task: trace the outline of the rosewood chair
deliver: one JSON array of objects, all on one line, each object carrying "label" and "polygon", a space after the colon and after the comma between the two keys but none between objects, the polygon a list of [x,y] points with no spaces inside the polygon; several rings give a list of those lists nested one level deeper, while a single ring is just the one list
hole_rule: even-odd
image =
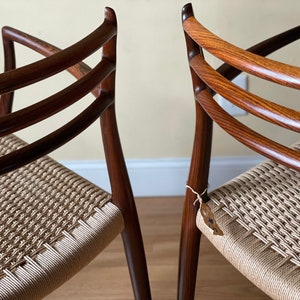
[{"label": "rosewood chair", "polygon": [[[121,232],[122,236],[134,291],[135,299],[151,299],[143,243],[135,204],[120,144],[115,114],[115,81],[117,25],[115,14],[112,9],[106,7],[104,21],[96,30],[75,44],[63,50],[20,31],[9,27],[2,28],[5,60],[5,72],[0,75],[1,113],[0,120],[1,135],[0,142],[0,207],[0,230],[1,234],[0,251],[0,299],[40,299],[58,287],[86,265]],[[100,120],[103,143],[111,184],[111,194],[94,185],[61,165],[46,155],[71,140],[96,120]],[[69,71],[77,79],[60,91],[38,102],[12,112],[13,91],[36,83],[65,70]],[[73,118],[60,127],[30,143],[26,143],[14,134],[19,131],[54,115],[77,102],[91,92],[94,99]],[[21,67],[16,68],[14,44],[18,43],[42,54],[45,58]],[[95,67],[90,67],[81,61],[98,50],[99,60]]]},{"label": "rosewood chair", "polygon": [[[300,144],[296,143],[291,147],[270,138],[244,124],[224,111],[213,98],[214,94],[219,94],[256,117],[272,123],[275,131],[277,125],[295,132],[300,132],[300,112],[293,109],[266,99],[236,86],[230,81],[242,71],[275,84],[294,89],[300,89],[300,68],[265,58],[270,53],[300,38],[300,30],[299,26],[256,45],[247,50],[243,50],[223,40],[201,25],[194,16],[191,3],[183,7],[182,19],[194,92],[196,108],[196,122],[194,143],[183,214],[179,270],[178,299],[193,299],[196,279],[200,237],[202,232],[222,255],[246,277],[273,299],[300,299],[300,196],[299,192],[300,182]],[[242,174],[220,187],[207,193],[210,162],[213,123],[217,124],[234,138],[251,149],[266,157],[267,161]],[[215,71],[204,57],[205,50],[225,63]]]}]

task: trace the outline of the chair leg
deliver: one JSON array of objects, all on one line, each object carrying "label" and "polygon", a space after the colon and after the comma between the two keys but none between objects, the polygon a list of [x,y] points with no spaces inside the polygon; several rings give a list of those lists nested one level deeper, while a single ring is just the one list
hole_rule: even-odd
[{"label": "chair leg", "polygon": [[151,296],[149,280],[146,261],[144,249],[143,242],[138,220],[132,217],[131,221],[126,223],[125,228],[122,233],[122,237],[124,245],[126,256],[133,288],[135,297],[136,300],[150,300]]},{"label": "chair leg", "polygon": [[150,287],[143,241],[135,203],[122,150],[118,132],[114,105],[111,105],[102,116],[101,123],[103,143],[105,150],[107,165],[111,184],[113,199],[113,203],[117,205],[122,212],[124,220],[125,227],[122,233],[122,237],[134,293],[136,300],[150,300],[151,298]]},{"label": "chair leg", "polygon": [[180,247],[179,262],[178,284],[177,299],[180,300],[190,300],[194,299],[196,283],[197,272],[199,252],[201,233],[196,226],[196,221],[197,208],[191,202],[186,200],[185,203],[183,212],[182,227]]}]

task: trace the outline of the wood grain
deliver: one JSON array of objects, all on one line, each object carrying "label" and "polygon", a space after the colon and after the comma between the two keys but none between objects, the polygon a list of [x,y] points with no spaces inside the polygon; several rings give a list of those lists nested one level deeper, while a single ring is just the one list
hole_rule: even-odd
[{"label": "wood grain", "polygon": [[[152,292],[153,300],[176,300],[179,244],[180,229],[183,204],[183,197],[176,198],[143,198],[137,199],[137,207],[140,218],[149,268],[150,281]],[[121,238],[117,239],[89,265],[73,278],[46,298],[46,300],[63,300],[67,299],[78,300],[90,300],[94,299],[117,300],[133,299],[133,296]],[[195,299],[214,300],[265,300],[270,299],[261,292],[240,274],[212,247],[204,237],[201,246],[198,276]]]},{"label": "wood grain", "polygon": [[[272,101],[260,97],[248,91],[236,87],[231,80],[242,71],[268,81],[288,87],[300,89],[300,68],[265,58],[264,56],[300,38],[300,30],[299,26],[268,39],[252,47],[247,51],[233,45],[222,39],[201,25],[194,16],[192,3],[184,5],[182,12],[182,21],[196,105],[196,121],[194,144],[188,183],[197,193],[202,194],[207,188],[210,153],[212,137],[211,131],[207,131],[212,122],[218,125],[235,139],[256,152],[276,162],[300,171],[300,154],[298,150],[290,148],[276,140],[274,140],[263,134],[258,130],[240,121],[232,116],[221,107],[213,97],[216,93],[222,96],[231,103],[238,106],[254,116],[298,133],[300,116],[300,112],[277,104]],[[186,193],[182,225],[180,256],[180,264],[178,280],[178,300],[194,300],[197,269],[193,267],[198,264],[199,236],[194,225],[193,205],[190,200],[190,191]],[[218,59],[223,60],[223,65],[216,70],[205,58],[204,52],[208,52]],[[217,269],[213,274],[222,274],[221,269]],[[246,290],[241,289],[244,300]],[[210,286],[209,291],[218,291]],[[222,300],[227,294],[223,292]],[[225,276],[224,280],[228,280],[229,276]],[[218,283],[223,286],[223,280]],[[229,284],[225,284],[227,291]],[[204,267],[200,270],[205,273]],[[216,299],[215,295],[210,299]],[[204,203],[206,198],[202,197]],[[216,263],[210,267],[214,268]],[[234,296],[230,295],[230,300]]]}]

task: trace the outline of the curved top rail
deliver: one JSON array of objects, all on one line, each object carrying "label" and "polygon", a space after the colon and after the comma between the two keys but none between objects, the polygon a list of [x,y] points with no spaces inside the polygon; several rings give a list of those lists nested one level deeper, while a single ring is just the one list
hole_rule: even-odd
[{"label": "curved top rail", "polygon": [[195,17],[187,14],[183,21],[183,27],[186,33],[198,44],[216,57],[238,69],[246,72],[277,83],[294,88],[300,89],[300,68],[266,58],[244,50],[229,43],[220,38],[211,32],[197,21]]},{"label": "curved top rail", "polygon": [[[4,54],[7,60],[11,59],[10,64],[10,68],[7,68],[6,64],[7,71],[10,69],[14,69],[15,67],[11,68],[11,65],[15,66],[14,57],[12,51],[9,44],[11,41],[19,43],[41,54],[45,57],[49,57],[63,50],[45,41],[33,36],[23,32],[15,28],[8,27],[6,26],[1,30],[5,31],[5,37],[3,38],[4,46]],[[92,69],[88,65],[81,61],[72,66],[67,69],[74,77],[78,79],[88,73]],[[8,42],[7,38],[11,39]]]},{"label": "curved top rail", "polygon": [[[59,52],[35,62],[19,68],[10,70],[4,73],[0,74],[0,95],[23,87],[46,78],[59,72],[77,63],[90,55],[104,45],[104,43],[116,35],[117,29],[116,19],[112,10],[106,8],[104,22],[95,30],[87,36],[78,42]],[[9,41],[17,41],[21,44],[26,44],[27,43],[24,38],[27,34],[18,35],[18,31],[8,27],[4,27],[2,30],[4,40]],[[32,48],[38,47],[34,38],[29,36],[32,43]]]},{"label": "curved top rail", "polygon": [[[265,57],[270,54],[278,50],[279,49],[284,47],[300,38],[300,26],[297,26],[281,33],[277,35],[271,37],[250,47],[245,50],[252,53],[257,55]],[[226,63],[223,64],[216,70],[220,73],[225,77],[230,80],[234,79],[238,75],[242,72],[237,69]]]}]

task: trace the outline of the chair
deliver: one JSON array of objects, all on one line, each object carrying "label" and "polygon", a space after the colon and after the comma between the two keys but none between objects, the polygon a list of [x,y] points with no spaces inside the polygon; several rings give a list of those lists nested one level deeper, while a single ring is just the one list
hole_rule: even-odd
[{"label": "chair", "polygon": [[[217,93],[254,116],[271,123],[275,130],[279,126],[295,132],[300,132],[300,112],[263,98],[240,88],[230,81],[240,73],[245,72],[268,81],[294,89],[300,89],[300,68],[275,61],[263,57],[300,38],[300,30],[299,26],[260,43],[245,51],[221,39],[202,26],[194,16],[191,4],[187,4],[182,10],[182,19],[196,105],[196,123],[194,143],[183,214],[180,251],[178,299],[194,299],[200,237],[202,232],[222,255],[247,278],[273,299],[300,299],[300,218],[300,196],[299,192],[300,180],[300,143],[286,147],[282,142],[275,141],[238,120],[224,111],[213,97]],[[207,192],[212,139],[212,128],[214,122],[234,138],[251,149],[266,157],[267,161],[242,174],[215,190]],[[204,57],[204,50],[225,63],[215,71]]]},{"label": "chair", "polygon": [[[75,44],[63,50],[13,28],[3,27],[3,36],[5,63],[5,72],[0,75],[1,112],[0,121],[1,132],[0,149],[1,153],[0,162],[0,201],[1,205],[0,216],[1,239],[0,248],[0,299],[40,299],[58,287],[86,265],[121,232],[122,236],[134,291],[135,299],[151,299],[142,238],[136,208],[123,156],[116,123],[114,98],[115,90],[116,50],[117,26],[115,12],[111,9],[106,7],[104,21],[96,30]],[[59,164],[46,155],[69,141],[99,118],[101,122],[101,131],[111,185],[112,193],[110,194]],[[53,76],[65,69],[77,78],[72,84],[42,100],[16,111],[12,112],[13,91]],[[89,104],[70,121],[33,142],[27,143],[18,138],[15,133],[54,115],[75,103],[91,92],[94,96],[93,102]],[[14,43],[19,43],[47,57],[16,69]],[[97,50],[102,51],[102,57],[95,67],[91,68],[81,61]]]}]

